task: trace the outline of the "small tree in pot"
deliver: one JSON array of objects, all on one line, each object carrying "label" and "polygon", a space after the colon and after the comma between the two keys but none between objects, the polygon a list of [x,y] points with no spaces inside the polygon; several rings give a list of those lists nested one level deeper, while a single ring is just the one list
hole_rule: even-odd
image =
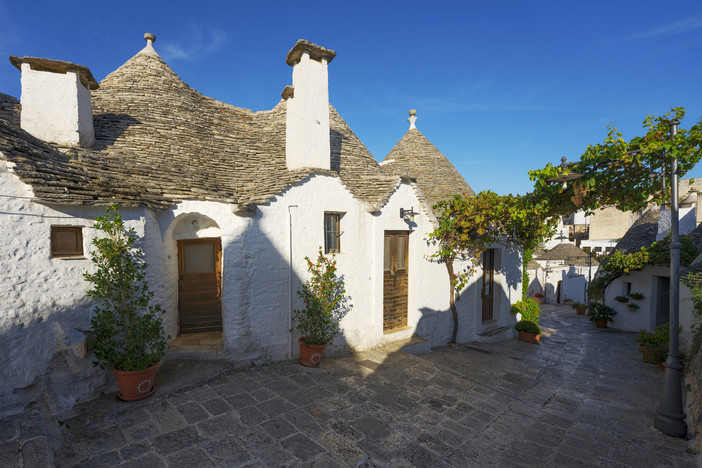
[{"label": "small tree in pot", "polygon": [[293,317],[296,329],[303,335],[298,339],[300,346],[300,364],[309,367],[318,367],[325,348],[340,330],[339,324],[350,308],[347,304],[347,300],[343,277],[338,277],[336,273],[337,269],[334,255],[330,260],[324,256],[320,247],[316,263],[312,262],[309,257],[305,257],[311,277],[297,293],[304,303],[304,309],[294,310]]},{"label": "small tree in pot", "polygon": [[146,280],[146,264],[143,259],[143,252],[134,246],[138,238],[133,229],[127,229],[116,205],[106,206],[106,216],[97,218],[93,226],[105,235],[93,240],[92,262],[98,267],[95,273],[85,273],[84,278],[93,285],[87,296],[99,301],[90,324],[94,335],[92,343],[95,360],[93,364],[105,369],[111,367],[117,378],[121,398],[125,400],[137,400],[149,396],[154,390],[154,378],[156,370],[165,353],[167,341],[162,324],[163,309],[158,305],[150,305],[153,294]]}]

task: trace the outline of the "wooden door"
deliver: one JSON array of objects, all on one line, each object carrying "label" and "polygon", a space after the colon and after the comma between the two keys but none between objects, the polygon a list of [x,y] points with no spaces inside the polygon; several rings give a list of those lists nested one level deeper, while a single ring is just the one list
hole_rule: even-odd
[{"label": "wooden door", "polygon": [[482,321],[485,322],[493,319],[494,289],[494,249],[487,249],[483,254],[483,281],[481,293],[482,303]]},{"label": "wooden door", "polygon": [[661,324],[668,323],[670,319],[670,277],[656,277],[657,298],[655,324],[656,326]]},{"label": "wooden door", "polygon": [[408,254],[409,232],[394,232],[386,231],[384,237],[384,273],[383,330],[386,331],[401,327],[407,326],[408,300]]},{"label": "wooden door", "polygon": [[221,241],[218,237],[177,241],[178,246],[179,284],[179,324],[180,334],[222,330],[221,299]]}]

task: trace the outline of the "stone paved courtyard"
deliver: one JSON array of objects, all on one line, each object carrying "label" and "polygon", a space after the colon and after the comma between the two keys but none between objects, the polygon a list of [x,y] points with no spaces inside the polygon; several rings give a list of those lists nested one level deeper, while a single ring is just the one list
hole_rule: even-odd
[{"label": "stone paved courtyard", "polygon": [[585,316],[578,316],[568,307],[545,305],[542,319],[543,339],[539,346],[513,341],[491,344],[476,343],[435,349],[431,354],[413,355],[385,349],[324,361],[320,369],[307,369],[289,361],[243,371],[232,371],[183,391],[153,397],[140,403],[112,405],[118,409],[102,412],[91,404],[65,426],[30,412],[0,421],[0,466],[162,466],[185,467],[214,466],[310,466],[319,467],[358,466],[373,467],[568,466],[695,466],[695,456],[687,452],[687,441],[661,435],[651,427],[664,374],[657,367],[642,363],[632,334],[596,330]]}]

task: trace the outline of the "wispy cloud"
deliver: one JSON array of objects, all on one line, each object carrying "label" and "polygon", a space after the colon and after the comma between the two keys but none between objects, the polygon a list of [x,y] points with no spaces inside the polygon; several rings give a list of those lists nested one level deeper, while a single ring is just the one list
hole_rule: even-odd
[{"label": "wispy cloud", "polygon": [[636,39],[645,39],[658,36],[663,36],[683,33],[699,29],[702,29],[702,13],[697,14],[678,21],[674,22],[642,31],[626,38],[631,40]]},{"label": "wispy cloud", "polygon": [[164,59],[168,61],[181,60],[190,61],[203,59],[215,52],[223,45],[226,39],[226,33],[213,27],[196,25],[191,25],[189,33],[183,38],[186,43],[169,43],[162,45],[161,54]]}]

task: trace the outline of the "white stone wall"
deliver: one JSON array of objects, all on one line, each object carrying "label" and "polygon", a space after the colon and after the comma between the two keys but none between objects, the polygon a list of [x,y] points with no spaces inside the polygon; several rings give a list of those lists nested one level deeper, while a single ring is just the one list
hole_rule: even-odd
[{"label": "white stone wall", "polygon": [[[606,304],[614,308],[617,312],[612,327],[630,331],[638,331],[642,329],[652,331],[656,324],[656,309],[658,301],[657,276],[670,277],[670,271],[668,267],[660,266],[650,266],[641,271],[635,271],[617,279],[607,288],[606,299]],[[691,329],[693,318],[693,310],[690,291],[681,282],[680,286],[679,323],[684,328],[680,338],[689,344],[692,336]],[[628,308],[626,303],[619,303],[613,298],[625,294],[625,282],[632,283],[631,291],[644,294],[644,299],[636,301],[630,300],[630,302],[637,304],[640,308],[632,312]]]},{"label": "white stone wall", "polygon": [[78,74],[74,71],[69,71],[65,74],[52,72],[32,70],[28,63],[23,63],[22,68],[21,84],[22,88],[21,101],[22,108],[21,115],[21,127],[28,132],[36,137],[46,141],[75,146],[79,145],[88,146],[94,142],[94,133],[90,91],[81,83]]},{"label": "white stone wall", "polygon": [[[449,287],[445,265],[427,260],[434,248],[426,243],[432,227],[428,213],[417,214],[413,226],[399,217],[399,209],[422,206],[410,184],[400,183],[386,205],[378,212],[368,213],[335,176],[315,175],[292,187],[252,213],[239,213],[236,206],[214,202],[186,201],[169,210],[154,212],[142,209],[121,209],[124,219],[142,238],[154,300],[166,308],[165,327],[172,338],[178,335],[178,276],[176,240],[219,236],[222,241],[222,305],[225,355],[233,362],[244,365],[288,359],[298,357],[297,332],[291,332],[291,310],[303,306],[295,293],[308,278],[305,256],[314,259],[323,241],[323,212],[345,212],[341,222],[341,253],[336,256],[339,274],[343,274],[352,309],[342,322],[342,332],[326,352],[331,356],[353,349],[361,350],[416,334],[429,338],[432,345],[443,345],[450,339],[454,320],[448,307]],[[81,275],[93,268],[87,252],[97,232],[90,227],[95,217],[104,214],[104,207],[51,207],[32,202],[32,192],[2,165],[0,175],[3,196],[0,200],[0,223],[8,241],[0,245],[0,351],[9,364],[0,370],[1,415],[13,412],[37,398],[49,395],[51,407],[60,412],[114,383],[102,370],[93,367],[85,346],[92,305],[85,294],[89,287]],[[499,250],[496,259],[495,291],[497,295],[494,320],[482,324],[480,291],[482,274],[474,275],[458,302],[460,328],[457,341],[475,340],[479,332],[515,323],[508,307],[521,296],[521,251]],[[387,230],[410,230],[408,328],[394,334],[383,334],[383,233]],[[85,259],[55,259],[50,257],[50,228],[51,224],[83,225]]]},{"label": "white stone wall", "polygon": [[[105,371],[93,367],[90,353],[86,354],[86,336],[90,326],[91,301],[84,295],[90,286],[81,275],[93,268],[88,252],[97,231],[90,227],[95,216],[104,215],[104,208],[46,206],[33,202],[31,189],[8,171],[5,161],[0,159],[0,227],[4,240],[0,245],[0,353],[5,363],[0,370],[0,416],[20,410],[24,405],[43,397],[55,411],[66,411],[78,400],[88,398],[105,383]],[[50,229],[52,225],[82,226],[84,258],[52,258],[50,248]],[[129,226],[134,227],[143,236],[143,210],[127,210],[122,213]]]}]

